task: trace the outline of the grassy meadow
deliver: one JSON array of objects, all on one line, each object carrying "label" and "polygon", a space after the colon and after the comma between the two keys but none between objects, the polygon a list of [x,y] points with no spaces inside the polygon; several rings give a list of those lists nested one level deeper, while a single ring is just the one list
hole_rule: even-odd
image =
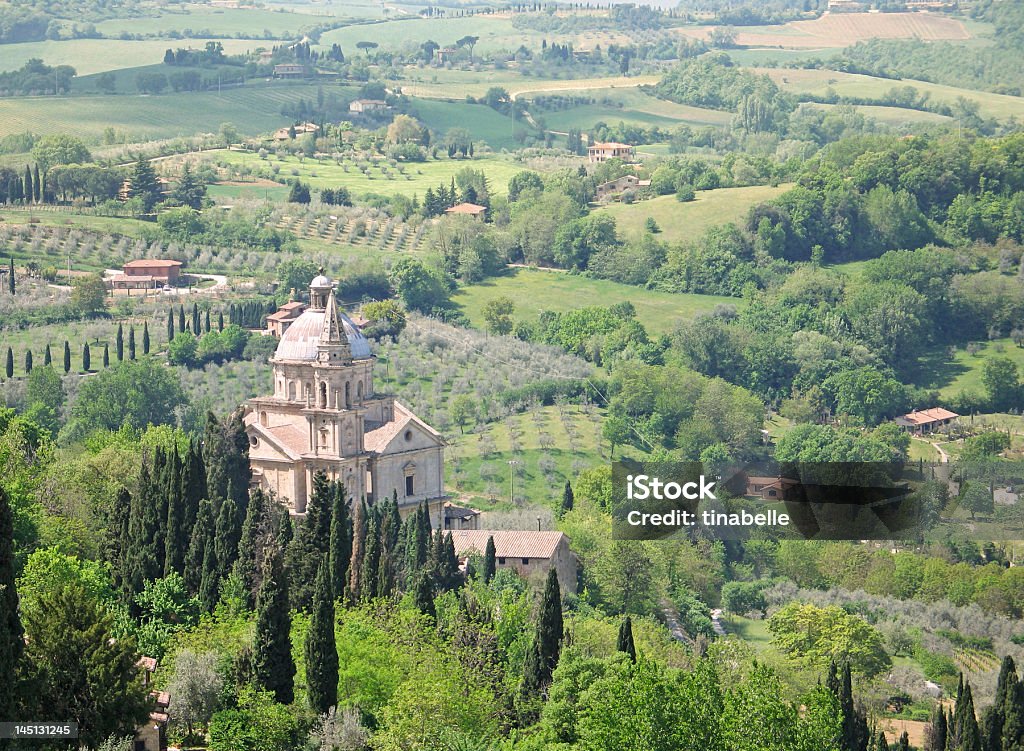
[{"label": "grassy meadow", "polygon": [[[634,87],[586,90],[579,93],[598,100],[593,104],[585,104],[564,109],[534,110],[535,116],[542,118],[547,128],[559,132],[566,132],[572,128],[587,130],[600,121],[610,125],[622,122],[631,125],[671,129],[683,123],[699,126],[711,125],[726,126],[733,116],[727,112],[678,104],[653,97]],[[535,97],[544,94],[541,90],[529,91],[529,96]],[[567,91],[565,95],[573,95]]]},{"label": "grassy meadow", "polygon": [[[423,196],[427,188],[436,188],[440,182],[448,183],[458,171],[467,167],[485,171],[493,190],[498,193],[505,193],[510,178],[524,168],[509,160],[496,156],[483,156],[470,159],[443,159],[404,164],[404,176],[391,167],[386,176],[378,167],[370,168],[365,176],[352,161],[345,161],[342,166],[332,162],[287,157],[280,159],[270,156],[263,161],[255,153],[235,151],[227,152],[217,151],[213,158],[231,165],[256,167],[260,164],[280,167],[280,179],[299,178],[315,189],[345,187],[357,194],[375,193]],[[257,197],[261,197],[257,188]]]},{"label": "grassy meadow", "polygon": [[698,191],[694,202],[680,203],[673,194],[636,202],[632,204],[612,203],[597,210],[613,217],[621,234],[627,238],[642,235],[647,218],[654,218],[661,230],[659,239],[670,242],[679,242],[695,239],[709,227],[728,222],[742,222],[751,206],[776,197],[789,188],[789,184],[777,186],[758,186],[734,188],[723,188],[707,191]]},{"label": "grassy meadow", "polygon": [[742,301],[735,298],[707,295],[665,293],[604,280],[594,279],[557,270],[514,268],[502,275],[478,284],[460,288],[451,299],[476,326],[483,327],[483,307],[492,299],[502,296],[508,297],[516,302],[515,319],[536,320],[542,310],[561,312],[596,305],[608,306],[622,302],[631,302],[636,309],[638,320],[653,334],[667,333],[673,330],[676,320],[690,318],[698,313],[711,310],[718,304],[742,305]]}]

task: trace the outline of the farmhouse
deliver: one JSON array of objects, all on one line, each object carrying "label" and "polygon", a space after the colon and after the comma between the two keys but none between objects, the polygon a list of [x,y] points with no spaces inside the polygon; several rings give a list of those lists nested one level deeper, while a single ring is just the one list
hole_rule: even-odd
[{"label": "farmhouse", "polygon": [[444,503],[444,530],[477,530],[481,513],[479,510],[471,508],[458,506],[450,502]]},{"label": "farmhouse", "polygon": [[305,66],[300,64],[286,63],[288,64],[278,64],[274,66],[273,76],[276,78],[287,79],[299,79],[307,77],[307,70]]},{"label": "farmhouse", "polygon": [[315,134],[319,132],[320,128],[317,124],[307,122],[287,127],[281,128],[274,132],[273,136],[274,140],[283,141],[299,136],[311,133]]},{"label": "farmhouse", "polygon": [[449,215],[467,215],[481,221],[485,219],[487,208],[484,206],[466,202],[462,202],[445,210],[445,213]]},{"label": "farmhouse", "polygon": [[149,289],[165,285],[177,285],[180,280],[181,261],[166,259],[142,259],[129,262],[123,265],[121,274],[115,274],[110,280],[112,288],[116,290]]},{"label": "farmhouse", "polygon": [[591,163],[601,163],[616,158],[629,162],[633,161],[635,157],[635,147],[625,144],[609,142],[607,143],[593,143],[588,148],[588,158]]},{"label": "farmhouse", "polygon": [[[134,739],[134,748],[138,751],[164,751],[168,748],[166,729],[169,717],[168,711],[170,703],[170,695],[165,691],[154,690],[149,693],[153,701],[153,708],[146,722],[136,728]],[[156,659],[146,656],[142,656],[136,665],[141,669],[143,685],[147,687],[151,687],[157,664]]]},{"label": "farmhouse", "polygon": [[249,453],[254,485],[272,493],[295,514],[304,514],[314,474],[322,471],[329,479],[342,482],[351,499],[366,498],[368,502],[397,495],[400,513],[406,514],[422,502],[427,502],[435,529],[443,526],[443,438],[391,395],[376,392],[373,372],[375,360],[368,341],[347,316],[338,310],[332,281],[321,273],[310,282],[310,305],[287,324],[271,359],[275,393],[248,400],[244,419],[250,446]]},{"label": "farmhouse", "polygon": [[894,422],[909,432],[916,434],[928,433],[933,432],[944,426],[950,425],[954,421],[959,418],[958,414],[940,407],[936,407],[928,409],[915,411],[896,417]]},{"label": "farmhouse", "polygon": [[444,64],[451,61],[458,52],[458,48],[449,46],[435,50],[434,57],[435,63],[440,64]]},{"label": "farmhouse", "polygon": [[792,479],[770,476],[748,476],[745,495],[749,497],[758,497],[764,500],[781,500],[784,496],[785,489],[797,483]]},{"label": "farmhouse", "polygon": [[290,301],[279,308],[275,313],[268,315],[267,319],[268,333],[278,338],[284,335],[288,328],[302,313],[306,308],[305,303],[294,301]]},{"label": "farmhouse", "polygon": [[356,99],[349,104],[349,111],[353,113],[362,114],[389,109],[387,104],[384,100],[368,99]]},{"label": "farmhouse", "polygon": [[634,189],[650,186],[650,180],[641,180],[635,175],[625,175],[617,179],[600,184],[596,188],[596,197],[597,201],[604,201],[620,195],[627,189]]},{"label": "farmhouse", "polygon": [[462,562],[474,555],[485,555],[488,538],[494,538],[497,570],[510,569],[525,578],[535,574],[545,575],[551,567],[556,570],[562,592],[575,592],[577,588],[577,560],[569,545],[569,539],[564,533],[556,531],[454,530],[452,534],[456,554]]}]

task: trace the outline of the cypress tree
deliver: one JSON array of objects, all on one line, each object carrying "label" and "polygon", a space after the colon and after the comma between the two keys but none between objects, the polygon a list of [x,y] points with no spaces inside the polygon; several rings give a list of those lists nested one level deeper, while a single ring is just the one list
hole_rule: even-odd
[{"label": "cypress tree", "polygon": [[130,324],[128,338],[128,355],[130,360],[136,360],[136,344],[134,326]]},{"label": "cypress tree", "polygon": [[173,309],[168,312],[166,329],[167,342],[170,343],[173,339],[175,335],[174,319],[173,314]]},{"label": "cypress tree", "polygon": [[16,295],[16,286],[15,269],[13,261],[13,257],[9,258],[8,281],[9,291],[11,295]]},{"label": "cypress tree", "polygon": [[561,605],[560,588],[556,572],[552,567],[549,571],[542,598],[532,646],[528,653],[524,669],[524,677],[521,689],[523,697],[529,701],[540,697],[550,683],[552,674],[558,662],[564,626]]},{"label": "cypress tree", "polygon": [[109,349],[108,345],[104,342],[103,363],[103,368],[105,369],[109,367]]},{"label": "cypress tree", "polygon": [[975,713],[972,692],[969,681],[963,681],[963,687],[954,711],[954,738],[956,751],[982,751],[980,730]]},{"label": "cypress tree", "polygon": [[222,310],[218,312],[218,331],[223,331],[225,323],[223,311]]},{"label": "cypress tree", "polygon": [[286,705],[294,700],[294,678],[296,669],[292,658],[290,636],[291,625],[288,592],[280,551],[275,546],[270,546],[263,566],[262,581],[257,597],[257,613],[252,662],[254,677],[258,684],[275,695],[275,700]]},{"label": "cypress tree", "polygon": [[453,537],[450,531],[442,537],[442,533],[439,529],[437,537],[442,538],[439,552],[437,573],[440,591],[450,591],[458,588],[462,584],[458,558],[455,551]]},{"label": "cypress tree", "polygon": [[294,532],[290,514],[286,508],[282,507],[278,507],[275,514],[276,530],[274,537],[279,548],[286,549],[293,538]]},{"label": "cypress tree", "polygon": [[181,573],[188,547],[191,528],[187,523],[185,516],[182,482],[183,464],[176,447],[172,449],[163,484],[167,508],[163,569],[165,577],[173,572]]},{"label": "cypress tree", "polygon": [[138,491],[132,498],[129,523],[128,548],[128,591],[134,594],[142,591],[145,583],[160,577],[163,566],[163,523],[166,517],[166,509],[162,508],[161,498],[163,489],[156,480],[162,475],[163,454],[159,450],[153,455],[152,467],[148,461],[143,462],[139,475]]},{"label": "cypress tree", "polygon": [[195,522],[192,528],[189,545],[184,564],[184,579],[189,592],[197,595],[200,590],[202,583],[203,570],[207,547],[212,546],[214,523],[212,503],[207,499],[202,499],[199,505]]},{"label": "cypress tree", "polygon": [[9,346],[7,349],[5,367],[5,374],[8,379],[12,378],[14,373],[14,357],[12,348]]},{"label": "cypress tree", "polygon": [[64,345],[64,350],[63,365],[65,374],[69,374],[71,367],[71,355],[69,343],[66,339]]},{"label": "cypress tree", "polygon": [[49,367],[52,363],[52,356],[50,346],[47,342],[44,352],[44,365]]},{"label": "cypress tree", "polygon": [[185,330],[185,316],[183,304],[179,305],[178,316],[178,332],[182,334]]},{"label": "cypress tree", "polygon": [[360,503],[355,506],[353,521],[352,552],[348,570],[349,577],[346,600],[352,602],[358,602],[360,598],[361,573],[367,529],[367,512],[365,503]]},{"label": "cypress tree", "polygon": [[636,663],[637,659],[631,621],[631,619],[628,615],[621,623],[619,631],[616,650],[629,655],[631,662]]},{"label": "cypress tree", "polygon": [[1012,686],[1012,690],[1008,690],[1004,706],[1004,717],[1002,741],[1004,748],[1008,750],[1024,748],[1024,683],[1017,679]]},{"label": "cypress tree", "polygon": [[318,714],[323,714],[337,704],[337,692],[339,676],[339,663],[334,630],[334,599],[328,562],[323,559],[317,573],[314,591],[312,612],[304,646],[307,689],[310,708]]},{"label": "cypress tree", "polygon": [[485,583],[489,583],[493,578],[496,572],[496,551],[493,536],[489,536],[487,541],[484,561],[483,578]]},{"label": "cypress tree", "polygon": [[926,733],[924,751],[947,751],[947,727],[946,712],[940,704],[935,710],[931,721],[926,729]]},{"label": "cypress tree", "polygon": [[564,487],[562,501],[560,510],[561,516],[573,509],[574,505],[574,492],[569,480],[567,480]]},{"label": "cypress tree", "polygon": [[203,606],[207,612],[212,612],[218,602],[220,579],[216,553],[216,536],[206,541],[202,565],[200,585],[198,594]]},{"label": "cypress tree", "polygon": [[220,512],[218,516],[214,548],[216,554],[218,579],[225,579],[230,572],[237,558],[241,533],[238,511],[233,499],[229,497],[221,505]]},{"label": "cypress tree", "polygon": [[379,520],[377,513],[370,511],[366,527],[365,548],[360,576],[360,587],[359,592],[362,599],[371,599],[378,596],[379,566],[381,551]]},{"label": "cypress tree", "polygon": [[898,751],[910,751],[911,747],[910,748],[909,737],[907,731],[904,731],[900,736],[898,741],[897,748]]},{"label": "cypress tree", "polygon": [[198,339],[202,332],[201,326],[200,313],[197,302],[194,302],[192,312],[192,331]]},{"label": "cypress tree", "polygon": [[148,322],[144,322],[144,326],[142,338],[143,352],[144,355],[148,355],[150,351],[150,338],[148,328]]},{"label": "cypress tree", "polygon": [[211,327],[210,314],[209,309],[206,309],[204,316],[204,332],[208,333],[211,331]]},{"label": "cypress tree", "polygon": [[124,359],[124,338],[123,327],[121,323],[119,323],[115,340],[115,349],[118,362],[122,362]]},{"label": "cypress tree", "polygon": [[15,716],[17,705],[17,681],[13,679],[19,672],[18,668],[24,648],[24,633],[19,614],[17,593],[15,587],[14,532],[14,518],[6,491],[0,485],[0,675],[5,677],[0,683],[0,717],[11,718]]},{"label": "cypress tree", "polygon": [[24,364],[24,368],[26,373],[31,373],[33,366],[33,356],[31,350],[27,350],[25,354]]},{"label": "cypress tree", "polygon": [[106,520],[105,549],[104,559],[111,563],[114,580],[117,587],[125,592],[129,591],[126,582],[130,581],[130,573],[127,567],[127,552],[125,548],[125,541],[129,539],[129,526],[131,503],[131,496],[126,489],[122,488],[118,491],[115,501],[110,510]]},{"label": "cypress tree", "polygon": [[41,202],[43,199],[43,192],[41,176],[38,163],[34,165],[33,184],[33,198],[35,202]]},{"label": "cypress tree", "polygon": [[421,571],[416,574],[415,585],[415,603],[420,612],[436,619],[436,612],[434,604],[434,593],[431,578],[425,571]]},{"label": "cypress tree", "polygon": [[329,560],[332,592],[337,596],[341,596],[346,586],[348,569],[352,555],[352,523],[348,513],[348,505],[344,486],[340,483],[336,483],[332,495],[332,505],[329,548]]},{"label": "cypress tree", "polygon": [[1003,731],[1006,720],[1006,709],[1012,702],[1016,687],[1019,682],[1013,657],[1005,656],[1001,665],[995,694],[992,705],[986,709],[982,724],[985,749],[999,751],[1003,744]]},{"label": "cypress tree", "polygon": [[244,586],[247,605],[251,606],[255,594],[258,575],[258,561],[262,559],[262,544],[267,538],[269,513],[268,501],[262,490],[256,489],[251,495],[245,519],[242,525],[234,571]]},{"label": "cypress tree", "polygon": [[889,751],[889,747],[883,731],[879,731],[876,742],[874,746],[875,751]]},{"label": "cypress tree", "polygon": [[91,358],[90,347],[87,341],[83,346],[82,359],[82,366],[83,372],[89,372],[91,368]]},{"label": "cypress tree", "polygon": [[25,169],[23,185],[24,185],[23,192],[27,203],[33,201],[34,195],[33,177],[32,176],[31,167],[26,164]]}]

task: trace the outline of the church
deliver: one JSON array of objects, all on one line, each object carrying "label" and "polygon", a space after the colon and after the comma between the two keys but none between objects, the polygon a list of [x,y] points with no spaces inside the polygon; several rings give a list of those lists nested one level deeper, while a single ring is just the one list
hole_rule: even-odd
[{"label": "church", "polygon": [[271,493],[295,514],[304,514],[314,475],[322,470],[329,479],[343,482],[351,499],[365,498],[370,503],[397,495],[402,516],[426,500],[435,525],[442,519],[444,496],[443,437],[389,394],[378,393],[374,383],[374,357],[368,339],[337,306],[333,282],[321,272],[309,285],[310,304],[296,316],[298,308],[294,302],[282,318],[278,346],[270,361],[273,370],[274,394],[250,399],[246,404],[245,421],[254,484]]}]

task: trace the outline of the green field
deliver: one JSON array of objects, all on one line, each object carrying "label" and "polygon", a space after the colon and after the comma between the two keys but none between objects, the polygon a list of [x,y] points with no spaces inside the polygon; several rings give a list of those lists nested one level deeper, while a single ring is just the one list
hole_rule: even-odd
[{"label": "green field", "polygon": [[[475,139],[484,141],[494,150],[508,149],[513,150],[520,146],[513,137],[514,129],[513,120],[484,105],[476,105],[457,102],[445,102],[423,99],[415,99],[410,113],[438,134],[443,134],[451,128],[466,128]],[[519,123],[514,128],[531,133],[535,132],[526,123]]]},{"label": "green field", "polygon": [[561,312],[596,305],[608,306],[627,301],[634,305],[638,319],[652,334],[670,333],[679,319],[688,319],[701,312],[710,311],[718,304],[742,305],[742,301],[736,298],[706,295],[664,293],[604,280],[599,280],[555,270],[515,268],[500,276],[475,285],[460,288],[453,297],[453,301],[476,326],[483,326],[483,309],[487,302],[499,296],[509,297],[516,302],[515,318],[534,321],[543,310]]},{"label": "green field", "polygon": [[921,384],[929,388],[938,388],[941,399],[949,399],[962,392],[973,393],[981,397],[985,392],[982,380],[982,371],[984,363],[989,359],[996,356],[1007,357],[1016,363],[1018,369],[1024,369],[1024,348],[1017,347],[1008,337],[991,341],[974,343],[977,350],[976,354],[970,354],[966,349],[958,347],[952,361],[947,360],[944,348],[934,356],[944,362],[928,363],[927,372],[931,379],[929,383]]},{"label": "green field", "polygon": [[[869,106],[856,106],[858,112],[883,124],[895,127],[906,125],[944,123],[951,122],[953,118],[935,113],[898,107],[880,106]],[[815,109],[827,110],[835,108],[837,105],[810,103],[809,106]]]},{"label": "green field", "polygon": [[108,126],[140,139],[165,138],[194,135],[198,132],[217,132],[221,123],[232,121],[244,135],[255,135],[271,131],[292,121],[280,113],[282,105],[302,98],[316,100],[316,87],[302,84],[266,84],[262,82],[216,92],[173,93],[152,96],[135,94],[99,96],[44,97],[0,99],[0,133],[33,132],[37,134],[67,133],[88,139],[98,139]]},{"label": "green field", "polygon": [[729,222],[742,222],[751,206],[776,197],[789,188],[789,185],[769,186],[758,186],[698,191],[693,202],[679,203],[673,195],[662,196],[629,204],[613,203],[597,210],[615,218],[620,234],[626,237],[634,237],[643,234],[645,221],[650,217],[654,218],[661,230],[660,239],[670,242],[678,242],[695,239],[709,227]]},{"label": "green field", "polygon": [[340,167],[333,161],[319,161],[308,159],[301,162],[295,157],[261,159],[251,152],[216,152],[214,159],[233,165],[246,165],[255,168],[262,164],[268,167],[276,165],[280,167],[280,179],[300,178],[316,189],[344,186],[357,194],[375,193],[389,195],[422,196],[428,188],[436,188],[440,182],[448,183],[458,171],[467,167],[482,170],[487,174],[492,189],[498,193],[505,193],[510,177],[524,169],[512,161],[496,156],[486,156],[469,159],[444,159],[404,165],[405,176],[390,167],[387,177],[376,167],[369,169],[365,176],[351,160]]},{"label": "green field", "polygon": [[865,75],[823,70],[813,70],[771,69],[754,69],[754,71],[768,75],[786,91],[799,94],[825,95],[830,89],[839,95],[863,98],[878,98],[894,87],[913,86],[922,94],[928,93],[932,102],[955,105],[959,96],[977,102],[982,115],[1004,120],[1014,117],[1018,119],[1024,117],[1024,98],[965,89],[909,79],[899,80],[886,79]]},{"label": "green field", "polygon": [[262,37],[269,33],[275,36],[298,36],[300,30],[344,15],[365,18],[381,18],[380,4],[363,3],[348,0],[340,5],[320,6],[314,12],[309,5],[304,13],[297,6],[273,10],[252,7],[225,8],[194,4],[165,7],[156,15],[144,17],[107,20],[96,24],[97,30],[106,37],[115,37],[123,33],[158,36],[176,32],[180,33],[191,31],[186,36],[213,35]]},{"label": "green field", "polygon": [[[533,109],[535,116],[542,117],[548,129],[565,133],[571,128],[586,130],[601,122],[612,125],[622,122],[632,125],[669,129],[684,123],[701,126],[705,125],[726,126],[732,118],[732,114],[728,112],[677,104],[648,95],[636,88],[582,90],[578,94],[596,98],[596,103],[556,110]],[[529,94],[531,98],[542,94],[536,91]],[[570,97],[573,92],[560,92]]]},{"label": "green field", "polygon": [[[20,68],[28,59],[39,58],[49,65],[71,65],[79,75],[86,75],[124,68],[130,68],[160,63],[168,46],[202,48],[208,39],[176,40],[172,43],[165,40],[147,40],[139,41],[108,39],[76,39],[60,41],[46,41],[0,45],[0,72]],[[218,39],[227,54],[236,54],[261,48],[269,48],[273,43],[265,40],[241,39]]]}]

